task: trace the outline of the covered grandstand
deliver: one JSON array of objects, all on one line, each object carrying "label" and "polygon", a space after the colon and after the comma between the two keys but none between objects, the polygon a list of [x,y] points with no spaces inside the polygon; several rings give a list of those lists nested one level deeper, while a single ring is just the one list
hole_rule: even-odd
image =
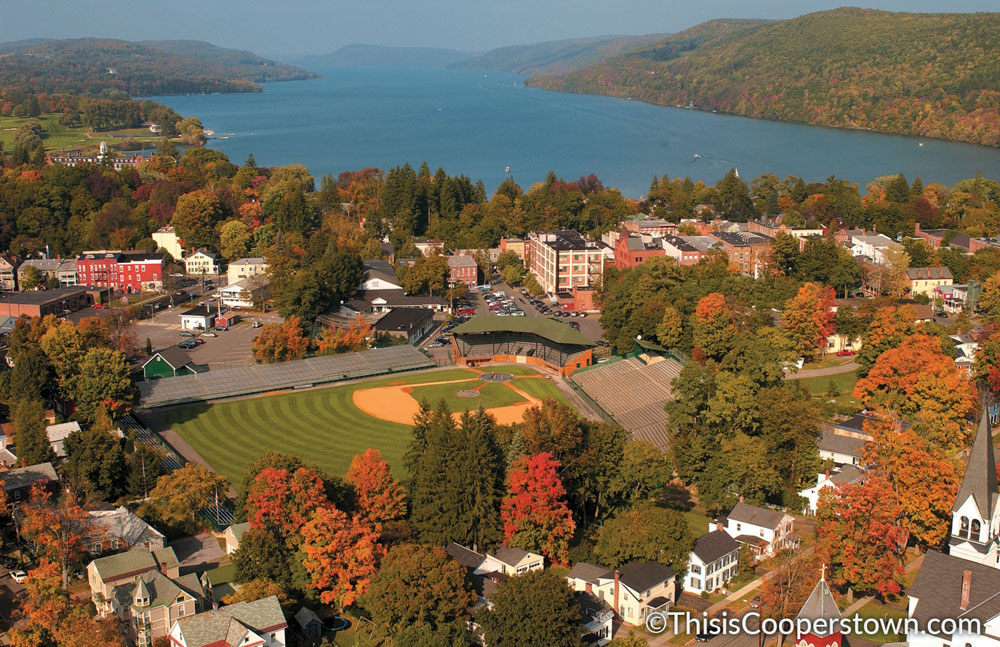
[{"label": "covered grandstand", "polygon": [[575,374],[571,379],[595,403],[638,440],[648,440],[661,449],[666,449],[668,444],[666,429],[667,416],[664,410],[665,403],[672,399],[671,383],[679,374],[684,366],[671,355],[651,357],[644,352],[641,356],[650,362],[637,357],[610,362]]},{"label": "covered grandstand", "polygon": [[457,365],[474,366],[496,362],[511,362],[529,364],[542,367],[567,376],[579,369],[591,366],[593,362],[593,342],[567,325],[547,318],[533,317],[504,317],[478,316],[453,329],[452,347]]},{"label": "covered grandstand", "polygon": [[315,385],[433,367],[435,362],[409,344],[378,349],[269,364],[214,370],[193,375],[150,380],[139,383],[141,408],[152,408],[295,388],[302,388]]}]

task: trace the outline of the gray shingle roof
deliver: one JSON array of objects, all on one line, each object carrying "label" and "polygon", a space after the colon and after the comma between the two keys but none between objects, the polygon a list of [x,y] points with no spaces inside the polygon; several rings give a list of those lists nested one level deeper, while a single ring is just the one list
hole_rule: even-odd
[{"label": "gray shingle roof", "polygon": [[[222,607],[216,611],[210,611],[181,619],[177,621],[187,647],[202,647],[234,637],[234,634],[242,634],[243,628],[248,628],[256,633],[261,634],[286,628],[287,624],[276,595],[251,602],[243,602]],[[243,635],[237,635],[234,639],[238,641]]]},{"label": "gray shingle roof", "polygon": [[577,579],[596,584],[599,578],[608,576],[611,571],[608,567],[596,565],[584,562],[577,562],[571,569],[566,577],[572,579]]},{"label": "gray shingle roof", "polygon": [[827,451],[851,456],[859,459],[863,453],[863,449],[866,442],[864,439],[856,438],[824,431],[817,442],[818,449],[822,451]]},{"label": "gray shingle roof", "polygon": [[785,516],[783,512],[763,508],[744,503],[738,503],[729,514],[728,518],[742,523],[746,523],[774,530]]},{"label": "gray shingle roof", "polygon": [[692,551],[703,563],[708,564],[715,561],[720,558],[729,553],[739,550],[739,543],[723,530],[715,530],[695,539],[694,545]]},{"label": "gray shingle roof", "polygon": [[111,582],[135,574],[157,569],[157,562],[150,550],[136,549],[127,552],[111,555],[97,559],[92,562],[98,574],[104,582]]},{"label": "gray shingle roof", "polygon": [[[921,628],[926,629],[928,620],[932,618],[977,618],[985,628],[986,621],[1000,614],[1000,570],[984,564],[944,554],[934,550],[928,550],[913,584],[906,592],[911,598],[917,598],[917,603],[911,615]],[[969,571],[971,576],[968,605],[964,611],[961,606],[964,571]]]},{"label": "gray shingle roof", "polygon": [[[806,619],[814,621],[819,619],[830,620],[836,620],[843,617],[832,594],[825,580],[821,579],[816,585],[803,605],[796,619]],[[833,632],[821,631],[817,629],[812,632],[819,637],[823,637]]]},{"label": "gray shingle roof", "polygon": [[143,365],[144,367],[158,355],[171,366],[175,370],[191,364],[191,360],[188,354],[182,349],[177,346],[171,346],[158,352]]},{"label": "gray shingle roof", "polygon": [[992,432],[988,412],[984,409],[970,453],[967,468],[952,511],[956,512],[971,495],[975,503],[982,519],[990,519],[998,494],[998,483],[995,467],[996,463],[992,439]]},{"label": "gray shingle roof", "polygon": [[452,541],[446,548],[446,552],[453,558],[467,568],[472,569],[478,568],[484,560],[484,556]]},{"label": "gray shingle roof", "polygon": [[642,561],[632,561],[618,568],[620,582],[635,591],[640,593],[676,576],[676,572],[670,567],[656,562]]},{"label": "gray shingle roof", "polygon": [[0,474],[0,479],[3,483],[4,491],[10,491],[31,486],[37,483],[45,483],[59,480],[59,479],[51,463],[47,462],[40,464],[12,469]]},{"label": "gray shingle roof", "polygon": [[503,546],[488,554],[503,563],[512,567],[516,565],[529,554],[528,551],[515,547]]}]

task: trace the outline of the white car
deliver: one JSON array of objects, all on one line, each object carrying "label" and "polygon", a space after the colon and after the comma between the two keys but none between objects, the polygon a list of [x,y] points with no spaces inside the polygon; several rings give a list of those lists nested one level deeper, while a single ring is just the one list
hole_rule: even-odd
[{"label": "white car", "polygon": [[9,572],[13,580],[18,583],[23,583],[27,578],[27,574],[22,570],[17,570]]}]

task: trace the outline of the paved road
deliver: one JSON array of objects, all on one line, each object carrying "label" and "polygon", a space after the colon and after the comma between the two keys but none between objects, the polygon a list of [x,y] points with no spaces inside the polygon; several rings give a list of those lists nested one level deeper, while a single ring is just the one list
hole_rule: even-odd
[{"label": "paved road", "polygon": [[794,373],[790,372],[785,374],[785,380],[803,379],[828,376],[852,372],[860,367],[855,361],[851,361],[845,364],[837,366],[815,369],[800,370]]}]

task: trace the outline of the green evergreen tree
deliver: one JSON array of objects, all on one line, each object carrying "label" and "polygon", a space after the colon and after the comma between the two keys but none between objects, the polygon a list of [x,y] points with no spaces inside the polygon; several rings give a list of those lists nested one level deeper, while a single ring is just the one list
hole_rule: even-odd
[{"label": "green evergreen tree", "polygon": [[25,465],[34,465],[52,461],[57,457],[49,442],[46,430],[45,412],[40,400],[22,400],[15,403],[13,421],[15,433],[14,437],[18,459]]}]

